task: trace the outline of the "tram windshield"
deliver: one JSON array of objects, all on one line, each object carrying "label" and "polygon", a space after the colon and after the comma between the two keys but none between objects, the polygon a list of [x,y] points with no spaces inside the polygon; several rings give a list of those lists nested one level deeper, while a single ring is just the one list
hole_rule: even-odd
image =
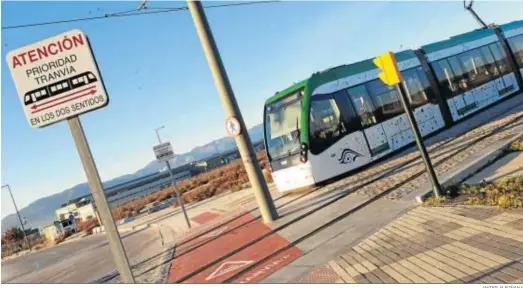
[{"label": "tram windshield", "polygon": [[302,101],[300,95],[301,91],[297,91],[292,94],[281,99],[276,102],[266,106],[265,117],[265,135],[267,143],[267,152],[272,160],[289,156],[299,151],[300,145],[299,133],[301,124],[301,107]]}]

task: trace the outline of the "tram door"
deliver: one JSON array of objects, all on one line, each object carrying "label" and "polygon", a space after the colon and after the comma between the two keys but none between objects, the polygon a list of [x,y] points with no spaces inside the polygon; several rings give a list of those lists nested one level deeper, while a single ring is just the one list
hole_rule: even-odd
[{"label": "tram door", "polygon": [[369,163],[371,160],[370,152],[363,133],[361,129],[359,118],[350,101],[346,90],[341,90],[331,94],[321,95],[314,95],[311,97],[310,112],[310,127],[309,131],[310,149],[310,159],[315,181],[318,182],[334,177]]},{"label": "tram door", "polygon": [[348,89],[347,91],[356,112],[359,117],[360,125],[364,132],[366,140],[368,144],[371,156],[373,157],[380,153],[390,149],[386,135],[382,125],[378,125],[375,113],[375,108],[371,100],[365,85],[360,85]]}]

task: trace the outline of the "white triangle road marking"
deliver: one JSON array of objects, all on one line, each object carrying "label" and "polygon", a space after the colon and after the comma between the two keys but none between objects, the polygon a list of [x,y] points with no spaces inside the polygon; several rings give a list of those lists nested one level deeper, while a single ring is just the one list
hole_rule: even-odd
[{"label": "white triangle road marking", "polygon": [[249,265],[255,261],[228,261],[223,263],[222,263],[219,267],[204,280],[208,281],[230,272],[241,268],[245,266]]}]

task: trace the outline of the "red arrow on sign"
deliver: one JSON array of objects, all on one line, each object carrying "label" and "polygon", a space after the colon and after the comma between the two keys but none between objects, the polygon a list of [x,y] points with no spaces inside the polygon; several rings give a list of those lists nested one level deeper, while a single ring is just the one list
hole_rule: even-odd
[{"label": "red arrow on sign", "polygon": [[55,98],[49,101],[38,104],[35,104],[30,108],[34,110],[42,106],[59,100],[67,97],[72,96],[90,89],[92,89],[96,86],[93,85],[93,86],[82,89],[74,92],[67,95],[62,96],[57,98]]},{"label": "red arrow on sign", "polygon": [[[32,115],[33,114],[37,112],[45,110],[56,106],[72,100],[90,95],[92,95],[96,93],[96,91],[97,90],[93,89],[88,92],[77,96],[54,104],[37,110],[32,111]],[[51,102],[50,100],[48,103]]]}]

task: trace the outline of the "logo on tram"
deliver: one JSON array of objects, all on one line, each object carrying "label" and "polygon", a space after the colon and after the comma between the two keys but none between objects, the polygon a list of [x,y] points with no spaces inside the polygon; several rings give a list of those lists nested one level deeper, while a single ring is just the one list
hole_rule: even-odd
[{"label": "logo on tram", "polygon": [[338,160],[341,164],[347,164],[352,163],[359,157],[364,156],[361,154],[356,152],[351,149],[347,148],[346,148],[342,151],[341,156]]}]

